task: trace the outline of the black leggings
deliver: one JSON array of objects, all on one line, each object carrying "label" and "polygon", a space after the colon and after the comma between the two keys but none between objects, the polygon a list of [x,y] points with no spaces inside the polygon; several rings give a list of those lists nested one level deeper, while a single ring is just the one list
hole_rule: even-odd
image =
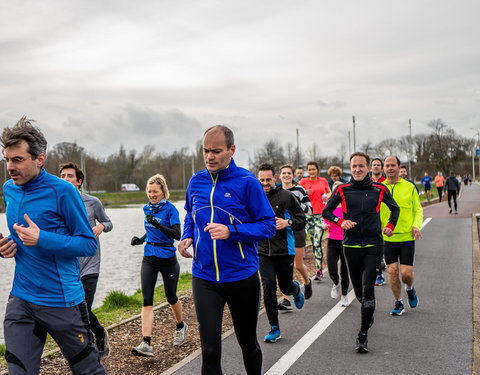
[{"label": "black leggings", "polygon": [[293,277],[294,255],[276,256],[271,256],[259,255],[259,269],[262,281],[262,285],[264,294],[264,304],[269,322],[271,326],[279,326],[278,313],[278,305],[276,293],[277,289],[277,277],[280,289],[284,295],[297,295],[299,291],[299,287],[293,283]]},{"label": "black leggings", "polygon": [[162,274],[164,289],[167,301],[170,305],[174,305],[178,300],[177,293],[176,295],[180,269],[176,256],[167,259],[150,256],[143,258],[141,269],[141,284],[143,299],[143,306],[153,306],[154,292],[159,271]]},{"label": "black leggings", "polygon": [[451,209],[451,200],[453,197],[454,207],[455,211],[457,211],[457,191],[455,190],[447,190],[448,198],[448,204]]},{"label": "black leggings", "polygon": [[257,271],[246,279],[233,282],[217,283],[195,277],[192,280],[192,285],[195,308],[198,322],[202,351],[202,368],[201,373],[205,375],[221,375],[221,346],[222,320],[225,303],[227,303],[231,314],[237,339],[242,350],[244,365],[248,375],[260,375],[262,366],[262,353],[257,339],[256,332],[260,299],[260,283]]},{"label": "black leggings", "polygon": [[347,263],[351,281],[355,292],[356,297],[362,305],[361,310],[361,333],[367,333],[369,326],[375,310],[375,282],[380,264],[383,254],[383,245],[376,245],[369,247],[357,248],[344,246],[344,253]]},{"label": "black leggings", "polygon": [[95,336],[97,344],[104,335],[104,327],[100,323],[95,315],[92,311],[92,306],[99,276],[99,274],[89,274],[81,277],[81,281],[83,285],[85,293],[85,300],[88,310],[89,318],[91,329]]},{"label": "black leggings", "polygon": [[[327,261],[328,271],[331,279],[336,286],[341,279],[342,295],[347,295],[349,285],[349,281],[348,270],[346,262],[344,255],[343,250],[342,240],[335,240],[329,238],[327,242]],[[340,270],[340,276],[338,273],[338,263],[339,259],[341,263]]]},{"label": "black leggings", "polygon": [[443,201],[442,200],[443,188],[443,186],[437,186],[437,189],[439,198],[439,202]]}]

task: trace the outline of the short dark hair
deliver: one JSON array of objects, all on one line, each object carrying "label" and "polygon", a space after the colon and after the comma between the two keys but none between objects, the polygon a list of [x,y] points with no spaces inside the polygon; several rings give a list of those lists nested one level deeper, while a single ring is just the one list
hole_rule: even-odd
[{"label": "short dark hair", "polygon": [[233,131],[229,128],[223,125],[214,125],[206,130],[203,136],[203,139],[207,133],[213,130],[217,130],[217,129],[222,131],[225,137],[227,148],[228,149],[230,149],[234,143],[234,136]]},{"label": "short dark hair", "polygon": [[384,162],[379,158],[375,158],[371,159],[370,165],[372,165],[374,161],[380,161],[382,168],[384,167]]},{"label": "short dark hair", "polygon": [[363,152],[355,152],[351,154],[349,158],[349,162],[351,162],[352,159],[357,156],[360,157],[364,157],[366,159],[367,165],[370,165],[370,156],[367,154]]},{"label": "short dark hair", "polygon": [[85,179],[85,176],[83,172],[79,166],[75,163],[71,162],[60,163],[58,173],[61,174],[61,172],[65,169],[74,169],[76,175],[77,181],[81,181],[79,188],[80,188],[83,183]]},{"label": "short dark hair", "polygon": [[272,171],[272,174],[275,175],[275,169],[273,165],[268,163],[263,163],[258,167],[258,171]]},{"label": "short dark hair", "polygon": [[32,159],[36,159],[41,153],[46,154],[47,142],[43,134],[39,128],[32,125],[33,120],[24,116],[11,128],[7,127],[3,129],[3,131],[0,137],[0,143],[3,149],[16,145],[23,140],[28,144],[28,148],[27,152],[31,155]]},{"label": "short dark hair", "polygon": [[406,165],[400,165],[400,169],[408,169]]},{"label": "short dark hair", "polygon": [[[394,157],[396,159],[397,163],[397,164],[399,167],[399,168],[403,167],[401,166],[401,162],[399,158],[395,155],[390,155],[386,157],[385,160],[389,157]],[[383,167],[383,164],[382,165]]]},{"label": "short dark hair", "polygon": [[311,161],[307,162],[306,166],[308,170],[308,166],[311,165],[315,166],[318,172],[319,170],[320,172],[319,164],[315,161]]}]

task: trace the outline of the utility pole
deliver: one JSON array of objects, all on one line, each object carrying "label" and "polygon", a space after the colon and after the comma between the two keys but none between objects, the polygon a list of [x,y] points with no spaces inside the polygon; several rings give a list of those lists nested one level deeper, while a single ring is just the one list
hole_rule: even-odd
[{"label": "utility pole", "polygon": [[300,160],[299,143],[299,130],[300,129],[296,128],[296,143],[297,141],[296,148],[296,160],[295,162],[297,166],[300,164]]},{"label": "utility pole", "polygon": [[353,116],[353,151],[356,152],[356,131],[355,129],[356,125],[355,120],[355,116]]},{"label": "utility pole", "polygon": [[412,148],[412,140],[411,123],[411,119],[409,119],[409,143],[408,148],[409,146],[408,154],[408,158],[409,174],[410,178],[412,178],[411,169]]}]

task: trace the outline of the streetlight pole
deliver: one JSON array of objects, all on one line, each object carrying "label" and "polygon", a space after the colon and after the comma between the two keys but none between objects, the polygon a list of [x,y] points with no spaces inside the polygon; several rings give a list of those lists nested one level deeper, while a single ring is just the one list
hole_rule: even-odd
[{"label": "streetlight pole", "polygon": [[356,129],[355,131],[356,125],[355,120],[355,116],[353,116],[353,151],[356,152]]},{"label": "streetlight pole", "polygon": [[[474,145],[474,151],[476,152],[477,149],[479,149],[478,157],[479,173],[479,178],[480,176],[480,132],[478,129],[472,128],[471,129],[475,131],[475,135],[477,136],[477,143],[476,148]],[[472,168],[474,168],[473,163],[474,158],[472,154]],[[475,180],[475,173],[473,170],[473,180]]]},{"label": "streetlight pole", "polygon": [[412,148],[412,142],[411,125],[411,119],[409,119],[409,148],[408,152],[409,166],[409,174],[410,178],[412,178],[411,169]]},{"label": "streetlight pole", "polygon": [[348,131],[348,139],[349,151],[349,155],[353,154],[352,153],[351,148],[351,133],[352,132]]}]

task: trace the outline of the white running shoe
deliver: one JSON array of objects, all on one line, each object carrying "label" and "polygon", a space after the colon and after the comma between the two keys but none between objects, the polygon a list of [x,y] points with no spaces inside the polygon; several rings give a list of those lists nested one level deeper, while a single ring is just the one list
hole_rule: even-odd
[{"label": "white running shoe", "polygon": [[331,298],[336,299],[339,297],[340,293],[340,288],[341,286],[339,282],[337,285],[333,284],[331,291]]},{"label": "white running shoe", "polygon": [[349,303],[347,295],[342,295],[340,300],[341,302],[341,306],[343,307],[347,307]]},{"label": "white running shoe", "polygon": [[184,325],[183,328],[175,330],[174,341],[173,345],[176,346],[180,346],[184,344],[186,340],[186,335],[188,327],[186,323],[184,322],[183,321]]},{"label": "white running shoe", "polygon": [[141,356],[153,357],[153,350],[152,346],[147,344],[146,342],[142,340],[142,342],[136,347],[132,348],[132,350],[131,350],[134,355]]}]

